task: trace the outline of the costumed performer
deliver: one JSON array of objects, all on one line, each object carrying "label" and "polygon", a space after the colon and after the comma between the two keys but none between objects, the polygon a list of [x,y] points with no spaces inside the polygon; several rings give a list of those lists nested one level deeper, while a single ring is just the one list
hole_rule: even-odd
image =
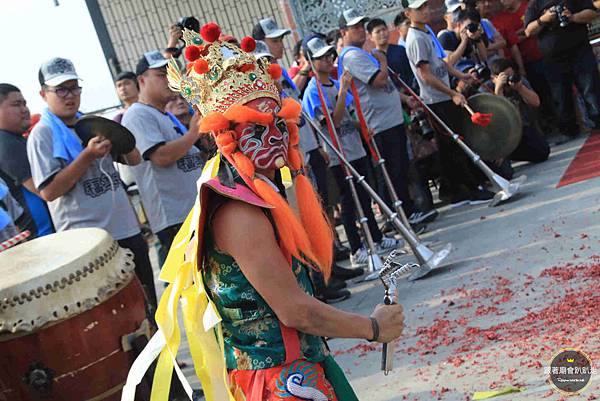
[{"label": "costumed performer", "polygon": [[[191,354],[207,400],[288,400],[349,401],[357,399],[343,372],[333,359],[324,337],[357,338],[387,343],[399,337],[403,329],[403,311],[400,305],[378,305],[370,317],[339,310],[315,299],[308,269],[318,269],[329,278],[332,255],[332,232],[310,181],[303,174],[302,157],[298,147],[298,123],[301,107],[294,99],[282,98],[275,82],[281,75],[281,67],[262,59],[257,61],[251,53],[255,44],[252,38],[243,38],[240,49],[236,45],[218,40],[221,28],[210,22],[197,33],[185,29],[186,57],[190,62],[183,75],[173,61],[169,62],[168,73],[171,88],[180,92],[201,114],[200,132],[211,132],[218,147],[218,154],[208,162],[199,183],[199,199],[173,244],[160,278],[171,282],[161,300],[156,317],[167,344],[156,369],[152,400],[166,399],[173,360],[180,342],[176,307],[180,297]],[[288,204],[280,170],[285,166],[291,171],[295,196]]]}]

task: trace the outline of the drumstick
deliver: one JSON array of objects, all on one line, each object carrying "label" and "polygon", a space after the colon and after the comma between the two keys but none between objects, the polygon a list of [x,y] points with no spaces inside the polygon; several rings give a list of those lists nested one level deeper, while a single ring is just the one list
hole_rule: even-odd
[{"label": "drumstick", "polygon": [[29,230],[26,230],[9,239],[1,243],[0,244],[0,252],[4,251],[16,245],[20,242],[29,237],[31,234]]},{"label": "drumstick", "polygon": [[476,112],[466,103],[462,106],[470,113],[471,117],[471,121],[475,124],[485,127],[489,125],[491,123],[491,119],[493,115],[492,113],[485,114],[485,113]]}]

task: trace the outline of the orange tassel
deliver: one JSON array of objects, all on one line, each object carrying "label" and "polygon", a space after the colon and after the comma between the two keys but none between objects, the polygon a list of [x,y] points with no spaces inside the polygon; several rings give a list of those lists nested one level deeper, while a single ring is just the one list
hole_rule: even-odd
[{"label": "orange tassel", "polygon": [[311,243],[311,247],[317,263],[326,279],[330,277],[333,258],[333,233],[322,207],[322,203],[309,180],[303,175],[298,175],[295,180],[297,201],[303,226],[307,232]]},{"label": "orange tassel", "polygon": [[277,114],[278,116],[286,120],[292,120],[297,121],[301,113],[302,107],[299,102],[291,98],[284,98],[282,101],[282,106],[281,110]]},{"label": "orange tassel", "polygon": [[292,120],[288,120],[286,121],[289,135],[290,146],[295,146],[299,144],[299,130],[297,124],[291,121]]},{"label": "orange tassel", "polygon": [[255,167],[251,160],[241,152],[238,151],[232,154],[232,157],[234,161],[236,169],[242,174],[251,179],[254,175]]},{"label": "orange tassel", "polygon": [[270,124],[273,120],[273,115],[268,113],[263,113],[246,106],[234,104],[224,113],[224,117],[233,122],[240,123],[245,123],[250,122],[257,123],[262,125],[266,125]]},{"label": "orange tassel", "polygon": [[301,169],[303,164],[303,161],[301,153],[294,147],[290,146],[288,150],[288,164],[291,169],[296,171]]},{"label": "orange tassel", "polygon": [[298,218],[292,210],[288,203],[266,182],[258,178],[253,181],[259,196],[268,203],[275,207],[270,211],[276,226],[278,233],[280,244],[284,251],[302,261],[307,262],[300,252],[307,258],[312,261],[316,261],[311,249],[310,241],[306,232],[302,226]]},{"label": "orange tassel", "polygon": [[200,122],[200,132],[217,132],[230,127],[230,121],[221,114],[216,112],[206,115]]}]

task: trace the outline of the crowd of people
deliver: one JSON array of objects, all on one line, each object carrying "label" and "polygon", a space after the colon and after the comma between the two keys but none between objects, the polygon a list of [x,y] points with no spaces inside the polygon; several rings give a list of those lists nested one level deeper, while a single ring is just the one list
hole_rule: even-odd
[{"label": "crowd of people", "polygon": [[[416,91],[422,100],[456,132],[461,132],[463,107],[471,95],[484,92],[507,98],[517,107],[523,122],[521,143],[513,153],[500,160],[487,160],[493,169],[508,179],[512,176],[511,161],[543,162],[550,154],[550,136],[576,137],[587,127],[600,127],[600,81],[597,63],[588,39],[587,25],[598,15],[592,0],[500,0],[445,0],[445,28],[436,33],[431,29],[428,0],[403,0],[404,10],[389,24],[378,18],[369,18],[352,9],[342,12],[338,29],[325,33],[311,33],[297,42],[292,51],[294,64],[284,71],[280,83],[281,95],[300,101],[304,112],[328,133],[336,129],[344,158],[373,185],[391,207],[394,199],[376,162],[375,146],[385,162],[391,183],[411,226],[420,229],[437,217],[430,183],[436,184],[440,201],[455,204],[489,202],[494,194],[486,189],[486,179],[442,128],[422,113],[419,103],[404,89],[404,84]],[[113,155],[109,139],[97,137],[84,144],[73,130],[81,115],[79,109],[82,87],[73,62],[57,57],[42,64],[39,71],[40,95],[47,105],[34,128],[26,103],[17,86],[0,83],[0,241],[28,230],[30,238],[79,227],[101,227],[135,254],[136,273],[147,291],[150,304],[156,308],[156,295],[147,237],[141,234],[139,217],[132,207],[127,188],[136,185],[148,225],[157,242],[160,265],[197,196],[196,184],[204,165],[217,149],[214,142],[198,128],[201,117],[183,97],[169,89],[166,67],[170,57],[185,63],[178,44],[183,35],[182,26],[170,27],[167,49],[144,52],[133,71],[122,72],[116,77],[115,88],[123,107],[114,118],[134,135],[137,147],[126,155]],[[307,169],[325,207],[331,226],[342,225],[349,245],[345,247],[334,229],[335,261],[350,257],[351,269],[341,268],[334,261],[332,278],[327,284],[317,275],[312,277],[320,299],[331,302],[349,297],[345,281],[361,275],[368,259],[364,234],[357,223],[360,207],[378,252],[384,253],[403,245],[389,224],[380,224],[368,193],[358,185],[355,196],[343,164],[303,116],[299,125],[300,143]],[[256,23],[251,32],[256,41],[255,58],[281,63],[286,50],[283,39],[292,30],[280,27],[268,16]],[[222,34],[220,40],[238,44],[238,38]],[[398,43],[389,43],[393,30],[397,31]],[[421,132],[429,125],[433,139]]]},{"label": "crowd of people", "polygon": [[[496,101],[507,98],[522,121],[520,141],[514,152],[486,162],[505,179],[513,176],[511,161],[544,162],[550,155],[549,139],[558,135],[574,138],[587,128],[600,128],[600,77],[586,27],[597,15],[598,1],[582,0],[445,0],[445,30],[433,32],[428,0],[402,0],[403,10],[390,24],[352,9],[343,10],[334,32],[306,34],[291,50],[295,65],[281,68],[285,54],[284,37],[293,33],[266,16],[253,26],[250,37],[238,38],[222,33],[218,24],[183,23],[170,27],[167,48],[142,53],[134,70],[116,75],[115,89],[123,105],[113,121],[115,133],[133,136],[136,144],[125,152],[116,150],[118,139],[112,131],[91,138],[81,135],[81,80],[72,61],[57,56],[41,64],[38,77],[45,110],[34,120],[18,87],[0,83],[0,240],[2,246],[70,229],[94,227],[106,230],[120,245],[133,253],[136,275],[143,286],[150,311],[169,345],[180,343],[176,307],[182,297],[187,338],[194,343],[196,370],[205,387],[235,394],[235,399],[266,399],[276,393],[279,398],[358,400],[331,354],[324,338],[357,338],[386,343],[400,337],[405,323],[401,304],[378,305],[369,317],[325,305],[350,297],[345,281],[363,275],[373,251],[382,255],[405,245],[392,226],[386,223],[364,187],[351,180],[349,166],[419,233],[438,216],[437,204],[478,204],[492,201],[488,179],[427,110],[431,110],[456,133],[464,131],[469,97],[483,92]],[[157,247],[158,265],[172,267],[166,302],[158,304],[149,244]],[[160,374],[168,376],[178,345],[163,351]],[[199,223],[190,230],[182,230],[189,212]],[[286,188],[281,168],[287,165],[293,186]],[[398,32],[398,43],[390,43],[393,29]],[[156,390],[166,398],[167,384]],[[349,258],[349,269],[337,264]]]}]

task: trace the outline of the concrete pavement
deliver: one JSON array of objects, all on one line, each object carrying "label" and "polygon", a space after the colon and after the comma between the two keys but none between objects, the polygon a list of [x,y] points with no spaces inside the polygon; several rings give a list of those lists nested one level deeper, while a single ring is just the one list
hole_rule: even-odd
[{"label": "concrete pavement", "polygon": [[[518,197],[493,209],[483,205],[440,209],[440,215],[422,238],[434,245],[452,241],[454,250],[441,268],[417,282],[400,281],[399,298],[405,309],[405,335],[396,345],[395,370],[385,377],[379,369],[381,354],[380,347],[362,341],[333,339],[329,343],[361,400],[470,400],[475,391],[486,391],[512,385],[524,388],[523,392],[496,398],[507,400],[557,400],[562,398],[546,384],[543,368],[562,347],[576,347],[587,353],[597,365],[600,361],[597,301],[600,276],[596,276],[599,260],[591,257],[598,253],[600,234],[600,179],[593,179],[556,189],[556,185],[585,138],[581,138],[553,149],[550,161],[537,165],[520,165],[515,175],[526,174],[529,178]],[[366,314],[382,299],[383,289],[378,281],[352,286],[353,297],[337,306],[343,309]],[[593,376],[591,385],[577,399],[595,399],[600,396],[599,376]]]}]

